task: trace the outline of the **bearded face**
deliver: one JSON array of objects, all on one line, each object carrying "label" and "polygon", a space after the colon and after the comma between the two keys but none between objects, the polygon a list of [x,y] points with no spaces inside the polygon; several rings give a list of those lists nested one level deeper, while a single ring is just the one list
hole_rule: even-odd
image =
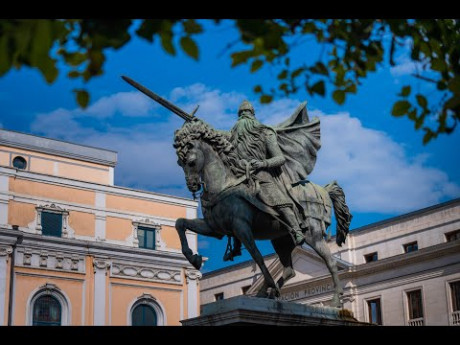
[{"label": "bearded face", "polygon": [[231,130],[231,142],[235,147],[237,155],[240,159],[244,159],[248,160],[253,159],[257,159],[261,160],[266,158],[265,147],[264,132],[263,134],[264,125],[259,122],[252,114],[243,113],[239,118],[237,122]]}]

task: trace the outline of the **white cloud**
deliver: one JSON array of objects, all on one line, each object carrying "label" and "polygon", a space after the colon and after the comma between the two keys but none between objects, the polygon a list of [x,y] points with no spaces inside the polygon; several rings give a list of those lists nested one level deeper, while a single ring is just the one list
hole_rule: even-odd
[{"label": "white cloud", "polygon": [[[347,113],[326,115],[318,111],[310,111],[310,117],[319,116],[321,120],[322,145],[311,180],[321,185],[336,179],[345,191],[348,204],[353,212],[397,213],[410,211],[437,203],[444,199],[460,196],[460,187],[451,182],[446,174],[439,169],[428,167],[428,155],[408,157],[402,144],[395,142],[384,132],[363,127],[359,120]],[[153,107],[143,101],[154,103],[143,95],[134,93],[119,93],[99,100],[86,110],[86,115],[93,115],[100,122],[98,127],[91,121],[86,121],[79,110],[58,109],[48,114],[39,114],[31,126],[33,132],[51,137],[118,151],[118,162],[115,172],[115,180],[117,184],[134,188],[152,190],[162,193],[191,197],[185,186],[183,171],[176,163],[177,159],[172,144],[174,130],[182,125],[183,120],[171,115],[162,122],[148,122],[131,126],[119,125],[113,120],[108,126],[106,117],[118,113],[123,116],[150,114],[154,119]],[[236,122],[238,105],[245,99],[244,95],[233,92],[228,93],[209,88],[202,84],[195,84],[187,87],[174,89],[168,98],[186,111],[191,111],[195,105],[200,104],[198,116],[217,128],[227,130]],[[291,115],[300,102],[292,99],[284,99],[263,106],[254,101],[256,115],[262,122],[273,125],[281,122]]]},{"label": "white cloud", "polygon": [[318,111],[311,113],[320,117],[322,133],[322,147],[318,155],[318,160],[311,178],[313,182],[324,184],[336,179],[344,188],[347,200],[351,209],[360,212],[378,212],[382,213],[405,212],[435,204],[444,198],[453,198],[460,196],[460,187],[449,181],[448,175],[438,169],[429,167],[424,164],[428,158],[426,154],[421,155],[411,158],[407,156],[402,145],[394,141],[384,132],[363,127],[360,121],[346,113],[334,115],[325,115]]},{"label": "white cloud", "polygon": [[199,104],[199,109],[195,115],[210,123],[217,128],[224,129],[229,129],[237,119],[237,109],[241,102],[245,99],[244,95],[233,92],[225,93],[219,90],[211,89],[202,84],[197,83],[184,88],[180,87],[176,88],[171,92],[170,100],[186,111],[191,112]]},{"label": "white cloud", "polygon": [[147,116],[152,109],[156,107],[156,103],[152,102],[148,97],[139,92],[121,92],[110,96],[101,98],[82,112],[82,114],[104,118],[114,116],[118,111],[124,116],[136,117],[139,116]]},{"label": "white cloud", "polygon": [[398,76],[414,74],[417,69],[417,64],[410,60],[407,60],[403,62],[390,68],[390,72],[393,76],[397,77]]}]

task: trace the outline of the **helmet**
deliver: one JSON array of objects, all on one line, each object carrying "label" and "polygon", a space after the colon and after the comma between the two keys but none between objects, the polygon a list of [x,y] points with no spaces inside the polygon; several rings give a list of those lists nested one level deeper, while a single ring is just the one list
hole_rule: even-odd
[{"label": "helmet", "polygon": [[241,104],[238,110],[238,115],[244,110],[249,110],[254,116],[255,112],[254,109],[252,105],[249,101],[245,100],[241,103]]}]

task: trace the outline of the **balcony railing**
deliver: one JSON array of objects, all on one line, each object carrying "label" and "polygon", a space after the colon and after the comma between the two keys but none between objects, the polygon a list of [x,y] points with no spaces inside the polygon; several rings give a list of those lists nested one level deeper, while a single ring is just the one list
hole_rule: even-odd
[{"label": "balcony railing", "polygon": [[414,319],[411,319],[408,321],[408,325],[411,326],[423,326],[424,324],[424,318],[418,318]]},{"label": "balcony railing", "polygon": [[460,326],[460,310],[456,311],[455,310],[452,314],[452,325],[455,325]]}]

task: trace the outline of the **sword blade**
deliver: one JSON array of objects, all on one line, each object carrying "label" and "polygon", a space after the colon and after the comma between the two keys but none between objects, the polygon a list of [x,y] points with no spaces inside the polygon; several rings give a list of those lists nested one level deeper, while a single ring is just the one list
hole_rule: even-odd
[{"label": "sword blade", "polygon": [[128,77],[126,76],[121,76],[123,80],[124,80],[137,89],[163,106],[174,113],[182,118],[186,121],[192,121],[193,116],[189,114],[160,96]]}]

